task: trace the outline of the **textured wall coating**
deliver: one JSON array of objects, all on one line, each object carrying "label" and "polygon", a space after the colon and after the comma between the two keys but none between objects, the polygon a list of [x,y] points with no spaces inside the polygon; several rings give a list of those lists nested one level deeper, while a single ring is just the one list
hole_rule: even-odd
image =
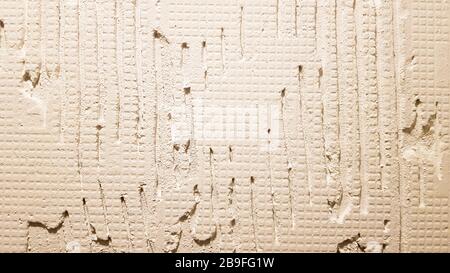
[{"label": "textured wall coating", "polygon": [[156,0],[0,0],[0,252],[198,252],[202,251],[241,252],[266,251],[299,252],[449,252],[450,112],[450,2],[445,0]]}]

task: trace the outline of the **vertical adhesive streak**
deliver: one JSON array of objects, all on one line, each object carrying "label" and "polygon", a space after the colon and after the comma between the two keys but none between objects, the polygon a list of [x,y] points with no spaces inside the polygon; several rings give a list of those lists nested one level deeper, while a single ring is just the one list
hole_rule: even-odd
[{"label": "vertical adhesive streak", "polygon": [[[161,47],[160,35],[155,29],[154,33],[153,44],[153,72],[155,89],[154,90],[154,118],[153,145],[154,160],[155,174],[155,194],[159,197],[160,193],[158,159],[158,151],[157,147],[158,143],[158,131],[159,121],[158,123],[159,117],[159,92],[158,73],[158,69],[156,60],[157,56],[156,49],[157,46]],[[160,51],[157,52],[160,54]]]},{"label": "vertical adhesive streak", "polygon": [[384,146],[381,136],[381,114],[380,110],[381,106],[381,98],[379,85],[378,83],[379,79],[381,79],[379,66],[380,64],[378,58],[378,49],[379,45],[378,32],[380,29],[378,15],[378,8],[375,0],[373,0],[372,3],[374,9],[375,23],[375,51],[376,81],[376,87],[375,85],[376,91],[377,105],[376,109],[377,113],[376,112],[377,118],[377,129],[378,145],[379,169],[379,188],[384,190],[384,181],[383,172],[384,160],[384,154],[382,150]]},{"label": "vertical adhesive streak", "polygon": [[208,87],[208,76],[207,57],[207,44],[205,39],[202,43],[201,57],[202,63],[202,67],[204,75],[204,90],[206,91]]},{"label": "vertical adhesive streak", "polygon": [[365,23],[363,22],[358,22],[358,13],[361,8],[360,7],[356,0],[354,0],[353,13],[354,31],[355,35],[354,36],[355,50],[354,54],[356,66],[356,74],[355,72],[356,80],[356,97],[358,137],[358,158],[358,168],[360,184],[359,205],[361,214],[367,214],[368,198],[367,193],[368,195],[367,183],[365,175],[366,142],[364,136],[364,131],[365,127],[363,123],[364,101],[363,96],[360,89],[361,86],[360,81],[359,69],[361,64],[360,63],[359,53],[361,52],[360,47],[359,38],[360,25]]},{"label": "vertical adhesive streak", "polygon": [[216,198],[214,198],[216,194],[217,189],[216,188],[215,182],[215,178],[213,162],[214,160],[213,155],[213,151],[210,147],[209,149],[209,161],[210,181],[210,201],[211,211],[211,215],[214,220],[215,223],[217,223],[218,219],[217,220],[214,204]]},{"label": "vertical adhesive streak", "polygon": [[316,53],[317,55],[318,47],[318,41],[317,37],[318,33],[318,20],[317,15],[318,17],[318,4],[317,0],[315,0],[314,3],[314,44]]},{"label": "vertical adhesive streak", "polygon": [[288,141],[286,129],[286,112],[285,105],[286,89],[281,90],[281,116],[283,139],[284,151],[286,155],[286,160],[288,187],[289,208],[290,214],[291,224],[291,228],[294,229],[295,227],[295,214],[293,206],[292,180],[291,173],[292,169],[290,156],[288,146]]},{"label": "vertical adhesive streak", "polygon": [[222,73],[224,73],[225,69],[225,44],[224,37],[224,29],[222,26],[220,35],[221,43],[221,61],[222,69]]},{"label": "vertical adhesive streak", "polygon": [[279,6],[279,1],[281,0],[276,0],[275,14],[276,18],[276,37],[279,38],[279,11],[280,7]]},{"label": "vertical adhesive streak", "polygon": [[240,50],[241,58],[243,58],[244,54],[244,37],[243,22],[244,8],[242,5],[240,8],[240,27],[239,25],[240,33]]},{"label": "vertical adhesive streak", "polygon": [[[340,190],[340,195],[342,196],[344,190],[342,182],[342,172],[341,153],[342,149],[341,138],[341,112],[340,101],[341,97],[340,82],[340,64],[339,53],[340,55],[339,46],[339,38],[338,34],[339,32],[338,28],[339,24],[338,19],[338,12],[339,8],[338,4],[338,0],[334,0],[334,15],[335,29],[336,51],[336,60],[335,58],[336,66],[336,76],[337,80],[336,82],[337,104],[337,131],[338,153],[338,182]],[[340,203],[342,201],[341,197]]]},{"label": "vertical adhesive streak", "polygon": [[396,142],[395,147],[397,154],[395,160],[395,164],[397,168],[397,175],[398,183],[397,188],[398,186],[399,214],[399,252],[402,253],[402,228],[403,230],[402,221],[403,195],[402,191],[401,172],[400,156],[399,152],[400,146],[400,138],[399,134],[400,126],[399,122],[400,116],[400,111],[398,93],[400,88],[397,73],[398,66],[397,51],[398,42],[396,38],[396,27],[400,25],[398,25],[398,10],[400,3],[397,1],[393,1],[391,4],[391,25],[392,29],[391,33],[391,37],[393,44],[392,48],[393,64],[393,77],[395,89],[394,96],[394,108],[395,106],[394,113],[396,114],[395,123],[396,126],[395,129]]},{"label": "vertical adhesive streak", "polygon": [[[272,240],[276,245],[278,242],[278,237],[277,218],[275,202],[275,192],[273,186],[272,164],[271,153],[271,129],[268,129],[268,136],[267,159],[269,175],[268,180],[269,178],[269,182],[270,194],[271,202],[272,208],[271,206],[272,218]],[[271,121],[270,113],[270,109],[268,112],[268,120]]]},{"label": "vertical adhesive streak", "polygon": [[122,196],[120,198],[121,203],[123,220],[126,226],[127,235],[128,243],[128,247],[129,247],[128,251],[131,252],[134,248],[133,240],[133,236],[131,232],[131,225],[130,223],[128,209],[125,198],[126,197]]},{"label": "vertical adhesive streak", "polygon": [[24,0],[24,4],[23,2],[24,8],[24,13],[23,30],[23,35],[21,43],[21,48],[25,49],[27,44],[28,26],[28,1],[30,0]]},{"label": "vertical adhesive streak", "polygon": [[1,19],[0,21],[0,48],[5,47],[6,47],[6,38],[4,28],[4,23]]},{"label": "vertical adhesive streak", "polygon": [[84,212],[85,222],[87,230],[87,237],[89,241],[90,250],[91,254],[93,250],[93,244],[92,237],[91,237],[93,234],[93,228],[90,220],[90,216],[88,208],[86,199],[83,196],[82,200],[83,212]]},{"label": "vertical adhesive streak", "polygon": [[107,216],[108,214],[107,209],[106,200],[103,187],[99,179],[98,182],[100,194],[102,207],[102,208],[104,223],[106,230],[106,234],[108,242],[109,241],[111,240],[110,233],[109,225]]},{"label": "vertical adhesive streak", "polygon": [[[161,189],[159,178],[159,161],[160,157],[159,152],[160,152],[159,148],[160,136],[159,128],[160,124],[160,97],[161,93],[164,89],[164,65],[167,63],[163,63],[163,58],[166,53],[165,50],[169,43],[168,39],[161,33],[155,29],[153,31],[153,65],[152,65],[154,81],[153,104],[154,109],[153,114],[153,144],[154,174],[155,172],[154,181],[154,193],[157,198],[160,199],[162,194]],[[158,2],[157,1],[158,15],[158,17],[159,13]],[[160,76],[162,81],[160,84]],[[160,89],[160,85],[162,86]]]},{"label": "vertical adhesive streak", "polygon": [[123,64],[122,66],[123,61],[122,50],[123,52],[122,44],[121,27],[122,19],[121,0],[116,0],[115,5],[115,32],[116,40],[115,51],[117,78],[117,88],[116,121],[116,138],[117,142],[120,142],[121,136],[121,125],[122,127],[121,120],[121,92],[123,89]]},{"label": "vertical adhesive streak", "polygon": [[141,215],[144,227],[144,234],[146,241],[147,252],[154,252],[152,244],[152,242],[150,239],[148,229],[148,221],[147,216],[150,212],[149,211],[146,194],[145,195],[144,186],[142,185],[138,187],[141,210]]},{"label": "vertical adhesive streak", "polygon": [[304,122],[304,106],[303,104],[304,102],[302,94],[303,90],[302,89],[303,71],[303,67],[299,65],[298,70],[298,85],[299,107],[299,118],[300,126],[302,127],[303,143],[303,148],[305,153],[304,157],[306,166],[305,176],[307,181],[308,192],[308,196],[309,204],[312,205],[312,183],[310,179],[310,165],[308,151],[309,151],[308,146],[305,127],[306,125]]},{"label": "vertical adhesive streak", "polygon": [[47,41],[46,28],[46,16],[45,7],[44,9],[45,1],[44,3],[42,2],[46,0],[39,0],[39,23],[40,53],[40,58],[41,58],[40,62],[40,67],[44,69],[46,69],[46,53],[45,53],[47,46],[46,39]]},{"label": "vertical adhesive streak", "polygon": [[420,208],[424,208],[426,206],[425,203],[425,197],[426,187],[425,189],[426,180],[424,176],[424,164],[423,160],[419,159],[418,166],[418,173],[419,191],[419,206]]},{"label": "vertical adhesive streak", "polygon": [[58,13],[59,17],[58,24],[58,57],[59,77],[58,82],[59,80],[58,86],[60,99],[59,120],[59,142],[64,142],[65,123],[64,125],[67,101],[66,86],[64,57],[65,53],[64,45],[64,41],[65,29],[64,31],[65,13],[64,0],[59,0],[58,7]]},{"label": "vertical adhesive streak", "polygon": [[140,142],[142,135],[141,130],[142,132],[142,128],[143,112],[142,114],[143,107],[142,102],[143,104],[143,94],[142,87],[143,83],[142,76],[142,48],[141,27],[140,4],[140,0],[135,0],[134,12],[135,20],[135,53],[136,69],[137,91],[138,114],[136,128],[137,128],[136,133],[136,141],[139,153]]},{"label": "vertical adhesive streak", "polygon": [[294,0],[294,36],[297,37],[298,37],[298,0]]},{"label": "vertical adhesive streak", "polygon": [[[323,69],[321,66],[318,70],[318,89],[320,93],[321,97],[321,115],[320,113],[321,121],[321,138],[323,145],[322,144],[323,150],[323,161],[325,165],[324,167],[325,173],[325,178],[329,172],[330,168],[329,167],[329,161],[327,158],[327,141],[325,137],[325,93],[322,82],[323,78]],[[328,184],[328,180],[327,178],[327,182]]]},{"label": "vertical adhesive streak", "polygon": [[81,29],[81,22],[82,24],[81,15],[81,9],[80,0],[77,0],[77,38],[78,46],[77,44],[78,54],[78,71],[77,69],[78,84],[77,88],[78,94],[78,104],[77,109],[78,107],[77,120],[76,138],[77,158],[77,167],[80,184],[81,190],[83,195],[83,187],[82,166],[81,143],[81,119],[82,111],[81,113],[82,103],[82,89],[85,89],[84,83],[84,79],[82,73],[81,67],[84,65],[83,60],[82,52]]},{"label": "vertical adhesive streak", "polygon": [[253,176],[250,179],[250,208],[252,224],[253,238],[254,245],[254,249],[255,251],[259,251],[259,248],[257,236],[257,231],[256,214],[255,207],[254,186],[255,180]]},{"label": "vertical adhesive streak", "polygon": [[100,161],[101,143],[100,134],[104,118],[103,113],[103,105],[102,101],[103,91],[103,82],[105,78],[104,74],[103,65],[103,44],[102,39],[103,39],[102,35],[103,31],[102,26],[102,21],[99,12],[99,7],[98,0],[96,0],[95,3],[96,34],[97,46],[96,50],[97,54],[97,71],[98,75],[97,90],[97,97],[98,101],[97,110],[97,121],[98,123],[96,127],[97,156],[97,168],[101,167],[100,166]]}]

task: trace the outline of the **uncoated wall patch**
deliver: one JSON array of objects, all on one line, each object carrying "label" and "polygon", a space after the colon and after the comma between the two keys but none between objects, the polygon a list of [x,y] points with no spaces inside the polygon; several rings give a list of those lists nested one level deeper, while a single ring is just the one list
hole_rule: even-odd
[{"label": "uncoated wall patch", "polygon": [[174,0],[128,1],[64,1],[26,0],[19,6],[14,0],[0,0],[0,44],[0,210],[0,251],[5,252],[423,252],[449,252],[449,206],[450,48],[450,4],[446,0],[406,1],[342,0],[318,1],[309,0],[183,1]]}]

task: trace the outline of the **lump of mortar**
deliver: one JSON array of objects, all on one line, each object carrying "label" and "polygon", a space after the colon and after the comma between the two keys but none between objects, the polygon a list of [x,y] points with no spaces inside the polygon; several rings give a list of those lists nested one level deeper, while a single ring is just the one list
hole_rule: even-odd
[{"label": "lump of mortar", "polygon": [[337,244],[337,253],[362,253],[366,252],[364,247],[361,244],[361,238],[360,234],[357,234],[357,235],[347,239]]}]

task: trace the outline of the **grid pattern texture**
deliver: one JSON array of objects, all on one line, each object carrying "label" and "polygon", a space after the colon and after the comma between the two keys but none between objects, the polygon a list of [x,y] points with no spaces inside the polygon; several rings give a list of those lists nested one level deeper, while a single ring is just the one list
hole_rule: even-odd
[{"label": "grid pattern texture", "polygon": [[393,1],[389,0],[205,0],[189,1],[167,0],[24,0],[0,0],[0,251],[5,252],[440,252],[449,252],[450,114],[450,5],[446,0]]}]

